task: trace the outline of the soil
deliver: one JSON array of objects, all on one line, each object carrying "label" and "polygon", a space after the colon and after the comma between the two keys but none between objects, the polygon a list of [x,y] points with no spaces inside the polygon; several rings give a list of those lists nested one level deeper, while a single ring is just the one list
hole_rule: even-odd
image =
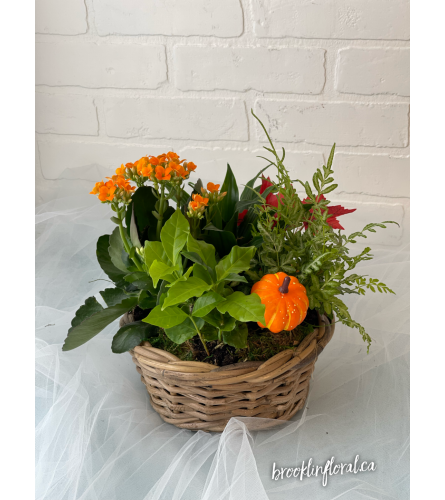
[{"label": "soil", "polygon": [[[210,355],[207,354],[198,335],[181,345],[176,344],[169,339],[164,331],[160,329],[158,337],[151,338],[150,342],[154,347],[168,351],[177,356],[182,360],[193,361],[201,361],[219,366],[224,366],[244,361],[265,361],[281,351],[297,347],[302,340],[318,326],[317,311],[309,309],[304,322],[291,332],[285,331],[275,334],[266,329],[262,329],[255,323],[247,323],[248,329],[248,346],[243,349],[237,349],[231,346],[214,341],[210,341],[206,343]],[[143,319],[149,314],[150,310],[143,310],[137,306],[133,312],[135,322]]]},{"label": "soil", "polygon": [[189,342],[193,351],[194,359],[198,361],[203,361],[220,366],[226,366],[240,361],[239,357],[236,353],[236,348],[222,343],[218,343],[218,341],[210,341],[206,343],[210,356],[206,352],[200,339],[196,336]]}]

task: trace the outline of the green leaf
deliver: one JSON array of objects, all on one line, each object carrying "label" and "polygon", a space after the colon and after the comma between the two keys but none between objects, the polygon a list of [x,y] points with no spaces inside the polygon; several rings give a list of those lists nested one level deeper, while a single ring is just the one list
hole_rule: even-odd
[{"label": "green leaf", "polygon": [[136,224],[134,212],[135,208],[135,207],[134,203],[130,206],[132,207],[131,211],[132,215],[131,214],[130,229],[130,238],[132,243],[134,247],[140,248],[142,246],[140,241],[139,239],[138,230]]},{"label": "green leaf", "polygon": [[143,322],[166,329],[174,327],[179,324],[183,323],[188,316],[183,310],[176,306],[165,308],[163,311],[161,305],[158,305],[151,311],[147,317],[142,320]]},{"label": "green leaf", "polygon": [[238,218],[239,212],[235,211],[232,216],[230,220],[228,221],[224,227],[224,231],[230,232],[234,234],[236,237],[237,233],[238,223]]},{"label": "green leaf", "polygon": [[83,321],[94,314],[99,312],[103,310],[103,306],[99,303],[95,297],[90,297],[86,299],[85,304],[80,307],[76,312],[75,316],[72,321],[71,324],[72,327],[75,327],[82,323]]},{"label": "green leaf", "polygon": [[143,341],[158,335],[158,328],[152,325],[147,324],[140,321],[129,323],[118,330],[118,332],[114,335],[111,348],[113,353],[122,353],[127,352],[137,346]]},{"label": "green leaf", "polygon": [[155,241],[146,241],[144,249],[144,256],[145,264],[148,271],[152,264],[155,260],[163,262],[167,264],[169,263],[169,261],[161,242]]},{"label": "green leaf", "polygon": [[232,217],[235,210],[236,204],[239,199],[239,194],[237,185],[235,177],[233,173],[229,164],[227,164],[227,170],[226,175],[220,192],[227,192],[226,196],[223,199],[219,204],[220,209],[223,221],[228,222]]},{"label": "green leaf", "polygon": [[115,283],[121,285],[124,283],[124,277],[128,272],[123,271],[118,268],[113,264],[109,253],[110,239],[110,235],[103,235],[98,239],[97,244],[96,251],[97,259],[101,268],[110,279]]},{"label": "green leaf", "polygon": [[122,289],[118,288],[108,288],[103,291],[99,292],[108,307],[121,303],[125,299],[129,297]]},{"label": "green leaf", "polygon": [[238,275],[240,274],[231,273],[226,277],[225,276],[224,281],[235,282],[242,282],[246,283],[248,282],[245,277]]},{"label": "green leaf", "polygon": [[139,289],[142,290],[146,290],[152,294],[152,295],[156,295],[156,291],[153,285],[153,281],[147,273],[138,271],[127,275],[124,278],[126,282],[131,283]]},{"label": "green leaf", "polygon": [[222,331],[229,331],[233,330],[236,324],[236,320],[228,314],[221,314],[216,308],[208,314],[203,318],[206,322],[214,326]]},{"label": "green leaf", "polygon": [[150,265],[149,273],[153,281],[154,287],[157,287],[158,281],[161,279],[171,282],[175,281],[175,278],[172,273],[179,270],[179,265],[172,266],[161,261],[156,260]]},{"label": "green leaf", "polygon": [[204,241],[200,240],[196,240],[190,233],[187,240],[187,248],[188,252],[193,252],[197,254],[202,260],[205,264],[213,268],[215,267],[216,263],[215,252],[215,248],[213,245],[209,244]]},{"label": "green leaf", "polygon": [[[187,318],[183,323],[179,325],[165,330],[166,335],[175,343],[180,344],[194,337],[197,333],[195,326],[191,320],[188,316]],[[200,318],[196,318],[195,323],[199,329],[204,325],[204,321]]]},{"label": "green leaf", "polygon": [[192,316],[197,317],[201,317],[205,316],[216,307],[217,304],[225,300],[222,296],[215,292],[210,292],[197,299],[194,305],[193,309]]},{"label": "green leaf", "polygon": [[200,279],[210,285],[212,285],[213,281],[212,282],[212,277],[208,269],[203,266],[199,264],[195,264],[193,268],[193,276]]},{"label": "green leaf", "polygon": [[115,267],[124,272],[128,274],[127,266],[124,263],[122,257],[122,253],[124,249],[123,243],[120,234],[119,228],[117,226],[113,231],[110,237],[110,244],[108,249],[111,260]]},{"label": "green leaf", "polygon": [[240,198],[242,200],[247,200],[256,198],[256,194],[253,188],[256,181],[265,170],[271,166],[272,165],[269,165],[264,168],[252,179],[246,184]]},{"label": "green leaf", "polygon": [[334,143],[331,149],[327,164],[327,168],[330,170],[332,166],[334,155],[336,144]]},{"label": "green leaf", "polygon": [[204,240],[214,246],[220,257],[227,255],[236,244],[236,238],[234,234],[230,232],[219,229],[213,224],[208,224],[203,230],[207,231],[204,235]]},{"label": "green leaf", "polygon": [[163,303],[167,294],[167,282],[165,281],[161,281],[161,283],[158,294],[157,295],[157,304],[155,305],[161,305],[161,307]]},{"label": "green leaf", "polygon": [[161,231],[161,239],[163,247],[170,261],[175,265],[179,255],[187,240],[190,230],[189,223],[179,209],[178,209],[164,225]]},{"label": "green leaf", "polygon": [[191,273],[193,270],[194,266],[192,266],[188,268],[185,274],[181,276],[174,281],[165,287],[168,288],[179,282],[184,281],[186,281],[189,277]]},{"label": "green leaf", "polygon": [[242,323],[238,325],[237,324],[236,328],[229,332],[223,332],[223,342],[234,347],[239,349],[247,347],[248,326],[244,323]]},{"label": "green leaf", "polygon": [[324,189],[323,189],[322,193],[325,194],[327,194],[331,192],[337,188],[338,186],[338,184],[333,184],[328,187]]},{"label": "green leaf", "polygon": [[220,260],[220,261],[216,266],[216,272],[218,281],[225,279],[229,274],[242,272],[248,270],[250,267],[250,262],[256,251],[256,247],[244,247],[234,246],[229,255]]},{"label": "green leaf", "polygon": [[157,304],[157,297],[155,296],[150,295],[145,291],[143,291],[139,297],[139,302],[138,304],[140,308],[145,310],[148,309],[153,309]]},{"label": "green leaf", "polygon": [[167,297],[164,302],[163,307],[164,308],[187,301],[190,297],[200,297],[204,292],[208,290],[211,286],[204,281],[196,277],[193,276],[188,278],[188,280],[183,282],[179,282],[171,287],[169,290]]},{"label": "green leaf", "polygon": [[[137,189],[132,196],[132,200],[131,204],[134,209],[135,221],[140,235],[142,235],[148,226],[156,226],[156,220],[151,213],[155,209],[155,205],[158,200],[155,194],[154,189],[150,186],[142,186],[137,188]],[[127,210],[126,217],[126,225],[129,229],[131,225],[132,210]]]},{"label": "green leaf", "polygon": [[[71,350],[82,345],[99,333],[108,325],[125,313],[134,308],[137,305],[138,297],[128,297],[120,303],[106,309],[98,310],[97,305],[90,303],[90,307],[95,308],[95,312],[87,317],[82,321],[74,326],[74,325],[69,329],[68,335],[62,348],[63,351]],[[81,314],[85,314],[85,309]]]},{"label": "green leaf", "polygon": [[265,323],[264,315],[265,307],[261,302],[260,298],[257,294],[245,295],[241,292],[235,292],[228,297],[227,297],[226,301],[219,304],[217,306],[218,311],[222,313],[228,312],[235,319],[242,322],[247,322],[249,321]]},{"label": "green leaf", "polygon": [[212,325],[205,323],[203,327],[200,330],[203,337],[206,341],[210,341],[217,340],[219,336],[218,335],[218,329]]}]

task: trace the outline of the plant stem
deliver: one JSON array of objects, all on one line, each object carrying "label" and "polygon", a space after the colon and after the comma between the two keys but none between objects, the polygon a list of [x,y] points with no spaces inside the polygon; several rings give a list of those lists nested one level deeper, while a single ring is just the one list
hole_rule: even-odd
[{"label": "plant stem", "polygon": [[160,235],[162,227],[163,217],[164,212],[165,188],[164,183],[161,182],[161,194],[159,202],[159,212],[158,210],[159,218],[157,223],[156,236],[158,241],[160,241]]},{"label": "plant stem", "polygon": [[208,356],[210,356],[210,354],[207,347],[205,342],[202,336],[200,331],[197,326],[192,316],[189,316],[194,325],[197,332],[201,341]]}]

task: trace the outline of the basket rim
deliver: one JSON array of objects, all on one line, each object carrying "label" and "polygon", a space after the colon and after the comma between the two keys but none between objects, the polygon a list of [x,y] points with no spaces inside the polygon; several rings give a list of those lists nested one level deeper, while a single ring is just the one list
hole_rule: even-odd
[{"label": "basket rim", "polygon": [[[318,311],[319,325],[312,333],[305,337],[299,345],[294,348],[281,351],[265,361],[242,361],[221,367],[208,363],[196,361],[183,361],[167,351],[153,347],[147,340],[128,352],[144,365],[147,361],[147,353],[150,359],[149,366],[162,371],[163,375],[175,379],[187,379],[190,383],[193,379],[196,383],[207,381],[215,385],[221,385],[258,380],[262,371],[268,379],[271,372],[277,375],[284,370],[298,370],[313,362],[324,349],[333,336],[335,328],[335,315],[331,323],[325,315],[321,316]],[[129,313],[127,313],[120,319],[120,327],[130,321]],[[232,371],[238,372],[232,375]],[[276,369],[272,366],[276,364]]]}]

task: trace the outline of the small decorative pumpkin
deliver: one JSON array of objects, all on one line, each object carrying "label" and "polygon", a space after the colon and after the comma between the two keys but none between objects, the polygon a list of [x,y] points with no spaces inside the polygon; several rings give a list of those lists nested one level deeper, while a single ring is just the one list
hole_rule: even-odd
[{"label": "small decorative pumpkin", "polygon": [[254,284],[250,293],[255,293],[260,296],[262,304],[266,305],[265,314],[266,326],[258,322],[258,325],[263,328],[267,328],[273,333],[278,333],[284,330],[290,331],[303,322],[306,316],[309,305],[305,287],[301,285],[296,277],[291,277],[282,272],[274,274],[269,274],[262,277],[260,281]]}]

